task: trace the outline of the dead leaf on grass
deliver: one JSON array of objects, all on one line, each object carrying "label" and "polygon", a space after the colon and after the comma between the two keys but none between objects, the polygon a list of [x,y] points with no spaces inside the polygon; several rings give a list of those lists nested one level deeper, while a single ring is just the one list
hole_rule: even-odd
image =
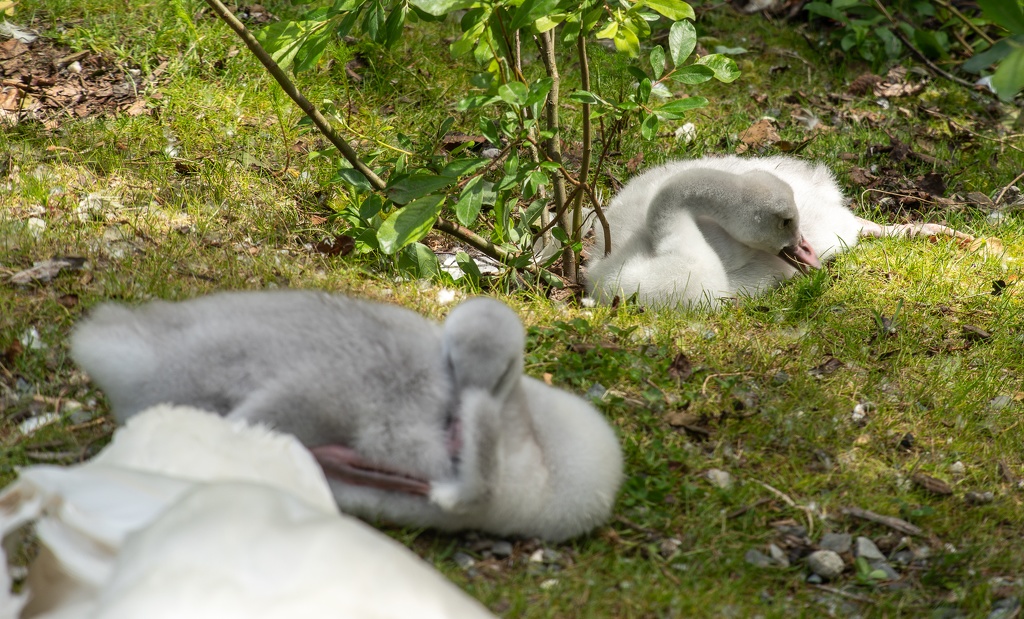
[{"label": "dead leaf on grass", "polygon": [[739,135],[740,144],[736,147],[736,153],[740,154],[745,152],[752,148],[759,149],[769,146],[779,141],[780,137],[776,130],[773,119],[764,118],[753,124]]},{"label": "dead leaf on grass", "polygon": [[924,473],[918,472],[911,477],[911,481],[926,491],[939,496],[948,496],[953,494],[953,490],[947,483],[937,478],[931,476]]},{"label": "dead leaf on grass", "polygon": [[921,92],[924,88],[925,84],[922,82],[912,83],[907,80],[907,71],[905,67],[900,66],[896,66],[889,71],[883,81],[881,81],[873,85],[872,89],[874,96],[891,98],[893,97],[914,96]]},{"label": "dead leaf on grass", "polygon": [[832,374],[845,365],[840,359],[830,356],[821,364],[809,370],[809,373],[816,378],[821,378]]},{"label": "dead leaf on grass", "polygon": [[355,248],[355,239],[347,235],[335,235],[333,238],[322,240],[316,243],[313,247],[320,253],[332,256],[345,256],[352,252]]},{"label": "dead leaf on grass", "polygon": [[51,280],[64,270],[79,270],[83,268],[86,262],[85,258],[77,257],[57,257],[49,260],[34,263],[32,267],[16,273],[10,277],[10,282],[17,285],[25,285],[35,282],[47,282]]},{"label": "dead leaf on grass", "polygon": [[962,328],[962,332],[965,339],[969,341],[979,342],[987,340],[991,338],[991,333],[979,327],[972,325],[964,325]]},{"label": "dead leaf on grass", "polygon": [[693,367],[691,361],[684,353],[681,352],[676,355],[668,369],[669,376],[678,381],[683,382],[689,379],[693,373]]},{"label": "dead leaf on grass", "polygon": [[946,182],[943,180],[942,175],[936,172],[931,172],[917,179],[916,186],[918,190],[925,192],[934,196],[944,196],[947,186]]}]

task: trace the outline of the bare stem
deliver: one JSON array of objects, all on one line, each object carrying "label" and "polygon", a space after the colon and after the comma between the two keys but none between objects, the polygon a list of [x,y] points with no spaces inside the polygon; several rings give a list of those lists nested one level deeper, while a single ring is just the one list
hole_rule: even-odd
[{"label": "bare stem", "polygon": [[[579,182],[589,187],[588,182],[592,152],[592,136],[591,107],[589,103],[582,103],[582,152],[579,176]],[[582,90],[589,91],[591,87],[585,33],[581,27],[577,40],[578,59],[580,64]],[[584,191],[577,191],[572,210],[572,227],[573,233],[569,238],[575,243],[582,240],[583,233],[582,228],[582,206],[584,195]],[[607,250],[610,244],[609,230],[605,229],[605,245]]]},{"label": "bare stem", "polygon": [[295,86],[280,67],[246,28],[219,0],[206,0],[207,3],[222,20],[238,35],[250,50],[260,61],[285,92],[313,122],[321,133],[326,136],[353,167],[366,177],[372,186],[378,190],[383,190],[386,185],[358,156],[354,149],[332,128],[327,120],[317,109]]},{"label": "bare stem", "polygon": [[[537,39],[548,76],[552,79],[552,87],[546,102],[546,113],[547,127],[553,136],[544,144],[547,157],[562,166],[560,143],[560,129],[558,112],[559,100],[560,77],[558,72],[553,31],[550,30],[539,35]],[[563,179],[559,176],[555,176],[552,181],[556,212],[561,213],[558,217],[558,224],[572,240],[572,229],[565,213],[566,193]],[[576,256],[570,241],[562,249],[562,276],[572,285],[577,284],[578,272]]]}]

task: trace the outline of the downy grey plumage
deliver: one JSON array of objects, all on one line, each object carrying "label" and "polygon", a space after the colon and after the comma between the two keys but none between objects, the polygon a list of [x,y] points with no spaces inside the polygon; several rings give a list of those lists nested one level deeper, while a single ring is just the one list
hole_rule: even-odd
[{"label": "downy grey plumage", "polygon": [[[861,223],[845,205],[841,192],[828,168],[787,157],[747,158],[729,156],[672,162],[652,169],[628,182],[605,209],[613,237],[612,254],[591,260],[586,279],[588,291],[599,301],[609,302],[616,296],[636,294],[642,303],[657,305],[720,305],[724,297],[757,293],[831,257],[837,252],[856,244]],[[595,254],[603,249],[603,232],[596,226]]]},{"label": "downy grey plumage", "polygon": [[236,418],[262,422],[300,438],[324,467],[341,510],[366,518],[449,530],[475,528],[502,535],[515,534],[561,540],[587,532],[608,518],[622,475],[622,454],[613,430],[600,414],[582,399],[522,375],[523,328],[517,316],[504,304],[487,298],[472,299],[455,308],[441,327],[406,309],[312,291],[223,293],[179,303],[155,302],[134,309],[114,304],[101,305],[77,327],[71,339],[72,356],[106,393],[119,421],[160,402],[188,405]]}]

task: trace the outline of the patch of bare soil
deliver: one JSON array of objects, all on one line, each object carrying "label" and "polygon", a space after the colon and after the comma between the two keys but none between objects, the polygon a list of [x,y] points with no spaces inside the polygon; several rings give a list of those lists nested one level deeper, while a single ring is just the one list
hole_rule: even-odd
[{"label": "patch of bare soil", "polygon": [[55,129],[63,119],[110,115],[124,113],[134,116],[148,113],[143,94],[164,71],[167,63],[162,63],[148,78],[142,79],[140,71],[119,64],[112,58],[86,50],[74,53],[41,37],[28,43],[13,38],[0,42],[0,126],[10,126],[28,120],[35,120]]}]

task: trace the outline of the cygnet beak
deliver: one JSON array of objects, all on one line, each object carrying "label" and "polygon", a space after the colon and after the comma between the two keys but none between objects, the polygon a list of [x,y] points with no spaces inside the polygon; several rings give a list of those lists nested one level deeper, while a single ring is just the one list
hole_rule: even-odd
[{"label": "cygnet beak", "polygon": [[807,240],[802,237],[796,245],[786,247],[777,255],[781,258],[796,268],[802,273],[807,273],[809,268],[820,268],[821,264],[816,253]]}]

